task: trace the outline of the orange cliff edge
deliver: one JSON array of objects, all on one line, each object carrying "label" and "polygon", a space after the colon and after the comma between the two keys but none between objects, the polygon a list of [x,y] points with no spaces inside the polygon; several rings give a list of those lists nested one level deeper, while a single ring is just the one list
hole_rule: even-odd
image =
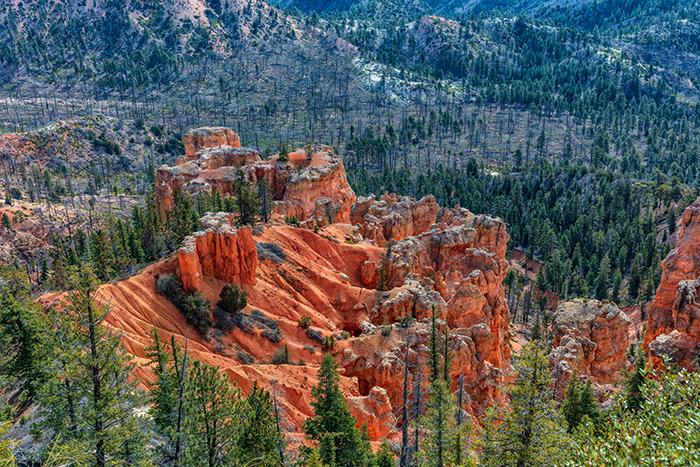
[{"label": "orange cliff edge", "polygon": [[657,367],[662,366],[664,357],[672,363],[693,370],[697,370],[700,357],[700,305],[697,300],[697,293],[700,286],[700,198],[685,210],[679,221],[676,246],[661,263],[662,276],[654,299],[647,308],[648,318],[644,340],[644,346],[651,357],[652,364]]},{"label": "orange cliff edge", "polygon": [[[175,166],[158,169],[156,191],[161,210],[170,211],[177,192],[232,192],[241,175],[253,182],[266,180],[272,195],[272,221],[252,227],[234,227],[230,213],[209,213],[200,220],[202,230],[187,238],[175,255],[157,262],[125,280],[99,287],[98,298],[112,309],[106,324],[122,334],[125,346],[137,363],[136,376],[146,381],[153,376],[147,366],[146,350],[154,327],[167,340],[172,336],[197,359],[219,367],[246,392],[256,382],[273,391],[280,402],[283,427],[295,440],[301,440],[302,424],[311,415],[310,390],[317,382],[317,371],[325,348],[334,354],[341,368],[341,386],[360,425],[366,423],[371,439],[397,438],[405,356],[413,374],[416,367],[426,384],[430,319],[434,305],[441,329],[449,325],[452,362],[450,374],[454,390],[463,375],[467,401],[464,409],[478,417],[488,405],[504,399],[500,386],[510,369],[509,316],[502,283],[509,268],[505,258],[509,237],[503,221],[459,208],[441,209],[432,196],[418,200],[394,195],[357,199],[347,181],[342,160],[327,146],[290,152],[287,160],[262,160],[256,151],[240,147],[239,137],[226,128],[207,128],[191,131],[184,138],[187,153]],[[222,287],[229,282],[239,284],[249,295],[242,322],[227,333],[215,328],[202,337],[154,286],[158,275],[168,272],[178,273],[187,291],[199,290],[215,307]],[[277,350],[287,345],[291,364],[275,365],[269,363]],[[286,226],[284,219],[294,216],[302,227]],[[307,330],[298,325],[304,315],[311,320]]]}]

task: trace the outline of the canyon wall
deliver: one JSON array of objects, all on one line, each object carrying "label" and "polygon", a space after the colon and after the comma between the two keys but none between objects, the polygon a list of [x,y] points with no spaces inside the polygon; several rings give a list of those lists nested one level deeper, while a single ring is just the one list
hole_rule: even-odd
[{"label": "canyon wall", "polygon": [[648,318],[644,340],[644,345],[651,357],[652,363],[656,366],[662,365],[663,358],[668,358],[670,362],[691,369],[698,369],[698,360],[700,356],[700,305],[697,299],[700,286],[700,198],[686,209],[678,223],[676,246],[662,262],[662,276],[654,299],[647,308]]}]

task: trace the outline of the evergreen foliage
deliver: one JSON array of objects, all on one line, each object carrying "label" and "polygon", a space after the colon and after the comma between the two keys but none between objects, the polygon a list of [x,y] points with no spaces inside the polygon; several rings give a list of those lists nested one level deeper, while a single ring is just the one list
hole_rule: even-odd
[{"label": "evergreen foliage", "polygon": [[597,401],[594,396],[590,380],[580,381],[578,374],[574,373],[570,379],[565,398],[561,406],[562,413],[567,423],[569,433],[573,432],[582,423],[586,416],[594,425],[599,421],[600,415],[600,411]]},{"label": "evergreen foliage", "polygon": [[3,265],[0,269],[0,343],[4,351],[0,359],[0,376],[12,382],[19,380],[22,389],[14,396],[24,406],[32,401],[49,376],[51,353],[51,345],[47,331],[50,323],[41,309],[30,297],[29,285],[25,274],[17,268]]},{"label": "evergreen foliage", "polygon": [[588,420],[574,433],[573,442],[567,451],[568,456],[567,465],[638,465],[643,466],[666,465],[697,465],[700,461],[700,383],[700,373],[682,371],[661,373],[647,379],[639,386],[640,402],[637,410],[629,410],[626,394],[613,402],[612,408],[605,413],[604,420],[598,423]]},{"label": "evergreen foliage", "polygon": [[190,369],[186,389],[187,411],[184,427],[185,437],[183,458],[185,465],[204,465],[211,467],[222,465],[235,465],[238,452],[236,444],[240,431],[242,414],[240,392],[229,381],[226,375],[214,367],[195,361]]},{"label": "evergreen foliage", "polygon": [[499,413],[492,411],[486,426],[482,441],[482,451],[480,463],[487,466],[561,465],[565,458],[568,441],[564,422],[555,407],[551,390],[552,382],[547,354],[537,342],[531,342],[523,348],[514,365],[517,371],[516,381],[510,390],[510,406]]},{"label": "evergreen foliage", "polygon": [[213,324],[211,316],[210,304],[198,290],[187,294],[184,290],[181,280],[174,274],[167,273],[159,276],[156,282],[156,287],[158,291],[169,299],[183,314],[190,324],[194,326],[200,334],[205,335]]},{"label": "evergreen foliage", "polygon": [[62,311],[52,314],[56,324],[56,350],[54,355],[58,356],[52,367],[52,377],[40,394],[38,401],[43,412],[46,425],[54,431],[60,444],[82,447],[91,459],[90,463],[97,466],[103,466],[116,461],[136,465],[151,456],[147,449],[146,434],[140,422],[135,416],[135,410],[142,405],[143,399],[129,378],[131,369],[128,358],[120,345],[120,337],[107,330],[103,323],[109,310],[95,302],[97,279],[89,267],[83,266],[72,271],[70,277],[71,291]]},{"label": "evergreen foliage", "polygon": [[[318,375],[319,384],[312,389],[312,400],[311,404],[314,409],[314,416],[307,420],[304,425],[306,436],[317,444],[321,459],[325,465],[343,467],[358,467],[368,465],[370,457],[368,443],[364,438],[362,433],[356,426],[356,422],[350,413],[347,403],[339,388],[339,376],[337,364],[330,354],[325,354]],[[306,458],[310,459],[315,455],[312,451]]]},{"label": "evergreen foliage", "polygon": [[247,294],[236,284],[226,284],[221,290],[218,303],[220,307],[229,313],[234,314],[243,310],[247,304]]}]

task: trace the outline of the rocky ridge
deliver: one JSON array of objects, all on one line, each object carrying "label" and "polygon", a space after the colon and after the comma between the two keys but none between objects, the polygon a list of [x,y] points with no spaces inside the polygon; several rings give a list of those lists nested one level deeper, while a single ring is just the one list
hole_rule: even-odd
[{"label": "rocky ridge", "polygon": [[302,148],[283,157],[277,154],[263,161],[257,151],[240,147],[240,138],[228,128],[205,128],[188,132],[182,139],[187,153],[175,166],[162,166],[156,172],[156,196],[160,207],[165,212],[172,210],[176,193],[188,193],[192,195],[204,192],[211,194],[218,192],[222,197],[233,193],[236,183],[242,178],[251,183],[265,183],[272,200],[272,217],[277,221],[294,218],[305,226],[317,226],[349,221],[350,211],[356,198],[346,179],[342,160],[329,147],[321,146]]}]

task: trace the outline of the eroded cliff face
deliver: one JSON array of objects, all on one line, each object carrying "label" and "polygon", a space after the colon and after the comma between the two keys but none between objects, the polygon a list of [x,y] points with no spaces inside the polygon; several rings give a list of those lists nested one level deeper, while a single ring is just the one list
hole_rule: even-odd
[{"label": "eroded cliff face", "polygon": [[671,362],[690,369],[697,369],[700,356],[700,307],[697,296],[700,291],[700,198],[685,210],[678,224],[676,248],[669,253],[662,263],[662,276],[654,299],[648,307],[648,319],[643,344],[650,354],[652,363],[657,366],[662,365],[662,358],[668,358]]},{"label": "eroded cliff face", "polygon": [[561,395],[574,371],[580,376],[585,376],[601,386],[618,382],[629,365],[627,354],[630,343],[630,328],[633,322],[614,303],[603,303],[597,300],[576,299],[571,301],[561,302],[553,315],[552,328],[553,335],[552,352],[550,356],[552,363],[557,393]]},{"label": "eroded cliff face", "polygon": [[[408,364],[410,386],[420,384],[427,395],[427,353],[432,310],[434,306],[440,332],[448,334],[452,360],[450,373],[454,390],[461,376],[467,393],[464,409],[479,416],[487,405],[502,398],[500,387],[510,368],[509,317],[502,282],[508,270],[505,255],[509,238],[502,221],[460,209],[441,209],[432,197],[417,200],[389,195],[357,201],[346,179],[342,162],[328,147],[290,153],[288,161],[262,160],[254,151],[217,144],[230,141],[228,133],[191,136],[189,153],[179,165],[161,168],[158,173],[158,199],[165,211],[171,210],[175,192],[230,189],[242,174],[252,182],[266,181],[274,198],[271,222],[250,227],[237,227],[231,214],[209,213],[200,220],[202,230],[187,238],[174,256],[125,281],[101,287],[100,295],[113,306],[108,323],[123,332],[127,348],[143,365],[152,327],[163,331],[165,339],[173,335],[182,343],[188,338],[194,357],[222,368],[244,391],[255,382],[275,390],[281,401],[285,429],[300,436],[302,423],[312,412],[309,401],[323,351],[332,352],[340,363],[343,389],[359,422],[367,425],[371,439],[398,437],[396,414],[401,404],[404,368]],[[165,272],[178,273],[187,291],[199,290],[216,308],[219,292],[226,283],[237,283],[248,293],[248,304],[233,326],[213,328],[206,337],[198,335],[175,308],[154,290],[156,277]],[[270,365],[271,357],[286,344],[292,365]],[[294,215],[303,227],[287,225],[283,218]],[[300,326],[301,317],[308,317],[309,327]],[[138,371],[145,377],[149,371],[142,366]]]},{"label": "eroded cliff face", "polygon": [[[434,204],[433,198],[418,201],[403,199],[398,209],[404,212],[406,223],[421,233],[387,244],[378,268],[378,291],[375,306],[369,310],[370,326],[365,326],[361,336],[341,343],[340,360],[346,375],[356,376],[362,393],[377,385],[387,389],[392,405],[397,408],[402,402],[402,386],[405,363],[411,367],[411,386],[418,377],[424,382],[428,380],[427,372],[429,325],[434,306],[441,333],[447,332],[452,356],[451,377],[454,390],[460,376],[464,377],[470,400],[465,409],[477,415],[488,405],[502,397],[497,387],[510,367],[509,326],[510,319],[502,284],[508,269],[505,259],[506,248],[509,238],[504,225],[500,220],[484,216],[476,216],[465,210],[425,209]],[[371,216],[373,225],[396,226],[395,209],[386,209],[386,196],[375,209],[370,205],[366,212],[384,212],[383,216],[365,214],[364,220]],[[437,219],[438,211],[448,222],[427,224],[426,220]],[[402,232],[389,227],[389,232]],[[407,213],[424,213],[417,216]],[[402,235],[392,234],[393,239]]]},{"label": "eroded cliff face", "polygon": [[197,152],[204,148],[209,148],[219,146],[228,146],[234,148],[241,148],[240,136],[228,128],[222,127],[204,127],[189,131],[183,137],[183,145],[185,148],[185,157],[189,158],[193,158],[197,157]]},{"label": "eroded cliff face", "polygon": [[258,259],[255,241],[253,239],[252,230],[249,226],[234,228],[232,216],[226,213],[209,213],[199,220],[203,229],[184,240],[183,245],[177,252],[178,265],[181,279],[186,291],[191,292],[202,288],[202,282],[205,277],[211,277],[231,283],[250,285],[255,284]]},{"label": "eroded cliff face", "polygon": [[379,246],[384,246],[391,240],[401,240],[407,237],[423,233],[429,229],[436,221],[441,210],[434,197],[430,196],[425,197],[418,201],[408,197],[403,197],[392,194],[384,194],[378,202],[373,197],[364,197],[357,200],[350,213],[352,224],[359,226],[361,235],[365,238],[371,240]]},{"label": "eroded cliff face", "polygon": [[240,147],[240,138],[228,128],[203,128],[188,132],[182,139],[187,152],[175,166],[163,166],[156,171],[156,196],[162,213],[172,211],[176,193],[195,195],[202,192],[211,193],[217,192],[223,196],[234,193],[236,184],[243,180],[250,183],[265,182],[272,202],[272,216],[278,220],[293,217],[304,226],[318,227],[338,222],[349,222],[351,208],[357,198],[347,181],[342,160],[327,146],[308,147],[291,152],[284,159],[278,154],[263,161],[255,150]]}]

